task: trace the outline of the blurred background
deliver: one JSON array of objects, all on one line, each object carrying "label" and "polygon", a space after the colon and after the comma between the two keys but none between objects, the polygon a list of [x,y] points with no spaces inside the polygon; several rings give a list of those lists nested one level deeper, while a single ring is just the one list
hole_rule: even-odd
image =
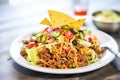
[{"label": "blurred background", "polygon": [[[47,16],[47,10],[49,10],[50,9],[59,11],[64,12],[72,16],[74,16],[78,18],[87,17],[86,23],[86,27],[87,26],[91,28],[96,28],[94,24],[93,26],[92,20],[92,16],[91,14],[96,11],[103,9],[112,9],[120,11],[120,0],[83,0],[87,2],[84,3],[87,3],[87,8],[88,9],[84,8],[82,15],[79,15],[79,12],[75,12],[78,11],[81,9],[80,5],[82,5],[83,4],[79,3],[79,0],[0,0],[0,38],[1,36],[0,43],[0,52],[2,52],[8,50],[9,50],[10,45],[13,40],[18,36],[25,33],[26,32],[34,28],[37,28],[39,24],[39,23],[43,18]],[[86,14],[84,10],[87,10],[87,12]],[[86,4],[82,6],[86,7]],[[83,7],[82,8],[83,10]]]}]

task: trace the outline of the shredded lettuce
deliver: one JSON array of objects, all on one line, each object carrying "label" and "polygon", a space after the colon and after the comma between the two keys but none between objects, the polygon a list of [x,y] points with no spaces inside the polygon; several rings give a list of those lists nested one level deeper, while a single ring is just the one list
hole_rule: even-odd
[{"label": "shredded lettuce", "polygon": [[70,47],[75,51],[77,52],[77,51],[72,43],[70,43]]},{"label": "shredded lettuce", "polygon": [[35,63],[39,61],[39,57],[37,55],[37,48],[32,48],[30,49],[25,49],[25,50],[27,54],[27,58],[26,56],[27,61],[31,62],[31,64],[37,64]]},{"label": "shredded lettuce", "polygon": [[64,41],[64,37],[65,36],[61,35],[57,38],[57,43],[62,43]]},{"label": "shredded lettuce", "polygon": [[52,44],[49,44],[45,45],[46,47],[47,48],[51,51],[49,52],[52,53]]},{"label": "shredded lettuce", "polygon": [[90,58],[90,56],[87,58],[89,58],[89,62],[88,65],[94,63],[98,61],[99,59],[97,55],[94,51],[94,50],[89,49],[91,50],[88,51],[92,53]]},{"label": "shredded lettuce", "polygon": [[93,45],[91,43],[87,41],[82,40],[78,42],[80,43],[78,44],[84,45],[82,46],[89,47]]}]

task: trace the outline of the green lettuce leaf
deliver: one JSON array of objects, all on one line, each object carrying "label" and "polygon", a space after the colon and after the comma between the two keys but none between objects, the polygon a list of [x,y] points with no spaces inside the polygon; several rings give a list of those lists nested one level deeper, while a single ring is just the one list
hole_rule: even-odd
[{"label": "green lettuce leaf", "polygon": [[27,54],[27,58],[26,56],[27,61],[31,62],[31,64],[36,64],[36,62],[38,62],[40,58],[38,57],[37,52],[37,48],[33,48],[29,49],[25,49],[25,50]]}]

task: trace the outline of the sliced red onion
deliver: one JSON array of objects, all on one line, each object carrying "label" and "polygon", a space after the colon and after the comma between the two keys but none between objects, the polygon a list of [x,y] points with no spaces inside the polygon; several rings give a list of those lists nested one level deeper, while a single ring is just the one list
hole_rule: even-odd
[{"label": "sliced red onion", "polygon": [[58,31],[62,29],[58,27],[56,28],[54,28],[53,31],[55,30],[59,30]]},{"label": "sliced red onion", "polygon": [[48,27],[44,29],[47,30],[49,32],[53,31],[52,30],[52,28],[51,27]]}]

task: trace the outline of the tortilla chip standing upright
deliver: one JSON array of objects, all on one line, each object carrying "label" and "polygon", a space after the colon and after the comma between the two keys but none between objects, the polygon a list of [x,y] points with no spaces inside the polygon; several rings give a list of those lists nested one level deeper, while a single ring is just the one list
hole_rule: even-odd
[{"label": "tortilla chip standing upright", "polygon": [[56,11],[50,10],[48,10],[48,12],[51,22],[51,24],[53,27],[57,27],[65,25],[69,23],[75,22],[75,19],[64,13]]},{"label": "tortilla chip standing upright", "polygon": [[51,25],[50,21],[46,18],[45,18],[39,23],[42,24],[46,25],[51,26]]},{"label": "tortilla chip standing upright", "polygon": [[74,29],[79,30],[81,28],[85,21],[85,19],[81,19],[79,20],[78,20],[74,22],[67,24],[70,28],[76,28]]}]

